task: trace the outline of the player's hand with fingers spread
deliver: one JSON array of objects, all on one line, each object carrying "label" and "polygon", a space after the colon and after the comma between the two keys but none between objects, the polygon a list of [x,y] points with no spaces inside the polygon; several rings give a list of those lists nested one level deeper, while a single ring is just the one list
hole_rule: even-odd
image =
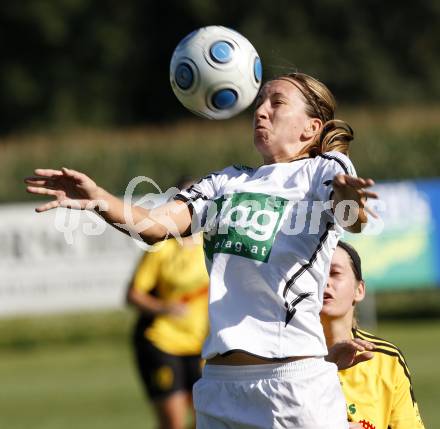
[{"label": "player's hand with fingers spread", "polygon": [[338,342],[328,349],[328,354],[325,359],[328,361],[337,364],[338,370],[347,369],[359,363],[372,359],[375,356],[372,352],[375,348],[373,344],[367,341],[356,338],[355,339]]},{"label": "player's hand with fingers spread", "polygon": [[94,181],[84,174],[64,167],[60,170],[46,169],[35,169],[35,176],[29,177],[24,180],[27,185],[27,192],[34,194],[52,196],[53,200],[36,208],[36,212],[42,212],[59,207],[67,207],[77,209],[87,209],[92,210],[96,207],[98,199],[99,188]]},{"label": "player's hand with fingers spread", "polygon": [[360,232],[363,224],[364,226],[368,220],[366,213],[367,212],[374,217],[378,216],[370,209],[366,205],[367,199],[369,198],[378,199],[378,194],[366,189],[374,185],[374,181],[371,179],[366,179],[343,174],[335,176],[333,180],[334,200],[334,210],[339,203],[346,201],[355,202],[359,206],[355,223],[346,229],[352,232]]}]

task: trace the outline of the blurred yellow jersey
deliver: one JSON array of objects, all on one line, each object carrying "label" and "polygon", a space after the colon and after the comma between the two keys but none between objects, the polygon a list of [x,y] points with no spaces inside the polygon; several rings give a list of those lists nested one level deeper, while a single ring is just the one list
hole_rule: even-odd
[{"label": "blurred yellow jersey", "polygon": [[139,265],[133,281],[134,290],[149,294],[154,288],[154,296],[170,303],[184,303],[187,307],[187,311],[183,316],[167,315],[160,315],[155,317],[153,322],[145,331],[145,337],[151,341],[157,348],[167,353],[182,356],[200,354],[203,342],[207,334],[208,318],[208,291],[209,279],[205,265],[202,245],[182,246],[174,238],[155,245],[155,251],[146,252]]},{"label": "blurred yellow jersey", "polygon": [[347,404],[347,409],[349,421],[362,423],[365,429],[424,429],[412,388],[410,374],[403,356],[399,349],[391,343],[359,329],[355,329],[352,333],[354,337],[372,342],[375,346],[374,359],[358,364],[351,368],[339,371],[339,376]]}]

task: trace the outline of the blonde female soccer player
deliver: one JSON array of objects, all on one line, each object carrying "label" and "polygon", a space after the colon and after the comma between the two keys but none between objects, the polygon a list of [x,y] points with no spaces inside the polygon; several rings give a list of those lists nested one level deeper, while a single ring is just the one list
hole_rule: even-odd
[{"label": "blonde female soccer player", "polygon": [[420,416],[412,387],[409,369],[401,352],[394,344],[358,328],[354,317],[355,305],[365,298],[365,284],[362,278],[361,260],[355,249],[347,243],[340,241],[332,259],[328,282],[324,292],[324,300],[321,316],[328,347],[331,348],[335,344],[357,338],[369,341],[375,346],[372,359],[350,368],[339,371],[339,375],[347,404],[347,410],[350,421],[360,422],[365,429],[424,429]]},{"label": "blonde female soccer player", "polygon": [[[324,360],[327,350],[319,315],[331,257],[344,227],[358,233],[367,219],[365,208],[366,198],[375,198],[376,194],[366,189],[374,183],[371,179],[358,178],[347,154],[353,131],[345,122],[334,119],[335,101],[328,87],[306,74],[294,73],[275,78],[264,85],[257,98],[254,119],[254,144],[264,163],[256,168],[233,166],[207,176],[172,201],[156,209],[131,208],[134,224],[139,225],[148,218],[148,228],[138,231],[145,242],[156,243],[169,235],[190,234],[203,229],[205,252],[210,278],[209,311],[210,331],[201,354],[207,361],[202,378],[195,385],[193,391],[198,429],[253,428],[342,429],[348,427],[344,401],[335,365]],[[39,212],[62,206],[72,206],[96,209],[109,224],[125,224],[123,203],[82,173],[64,168],[60,170],[37,169],[35,177],[27,179],[29,192],[53,196],[54,200],[37,208]],[[349,223],[345,217],[347,204],[351,205]]]}]

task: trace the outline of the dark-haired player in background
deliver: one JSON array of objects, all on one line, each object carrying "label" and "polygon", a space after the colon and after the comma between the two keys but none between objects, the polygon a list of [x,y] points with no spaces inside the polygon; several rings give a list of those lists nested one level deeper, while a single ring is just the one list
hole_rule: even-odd
[{"label": "dark-haired player in background", "polygon": [[365,429],[424,429],[411,383],[410,373],[401,351],[393,344],[358,328],[354,314],[356,304],[363,300],[365,296],[365,283],[362,278],[361,260],[355,249],[347,243],[339,241],[332,259],[328,283],[324,293],[324,299],[321,317],[328,347],[341,342],[357,338],[371,342],[375,347],[372,359],[349,368],[338,372],[347,404],[347,410],[350,421],[360,422]]}]

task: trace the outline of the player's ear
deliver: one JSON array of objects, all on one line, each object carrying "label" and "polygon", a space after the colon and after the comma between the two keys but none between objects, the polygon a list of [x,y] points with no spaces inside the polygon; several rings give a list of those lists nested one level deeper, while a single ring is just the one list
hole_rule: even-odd
[{"label": "player's ear", "polygon": [[304,134],[303,132],[304,137],[308,139],[313,137],[318,134],[321,130],[323,124],[321,120],[318,118],[308,118],[306,123],[305,125]]},{"label": "player's ear", "polygon": [[361,281],[359,281],[355,289],[354,302],[354,303],[358,303],[362,301],[365,297],[366,289],[365,283],[362,279]]}]

